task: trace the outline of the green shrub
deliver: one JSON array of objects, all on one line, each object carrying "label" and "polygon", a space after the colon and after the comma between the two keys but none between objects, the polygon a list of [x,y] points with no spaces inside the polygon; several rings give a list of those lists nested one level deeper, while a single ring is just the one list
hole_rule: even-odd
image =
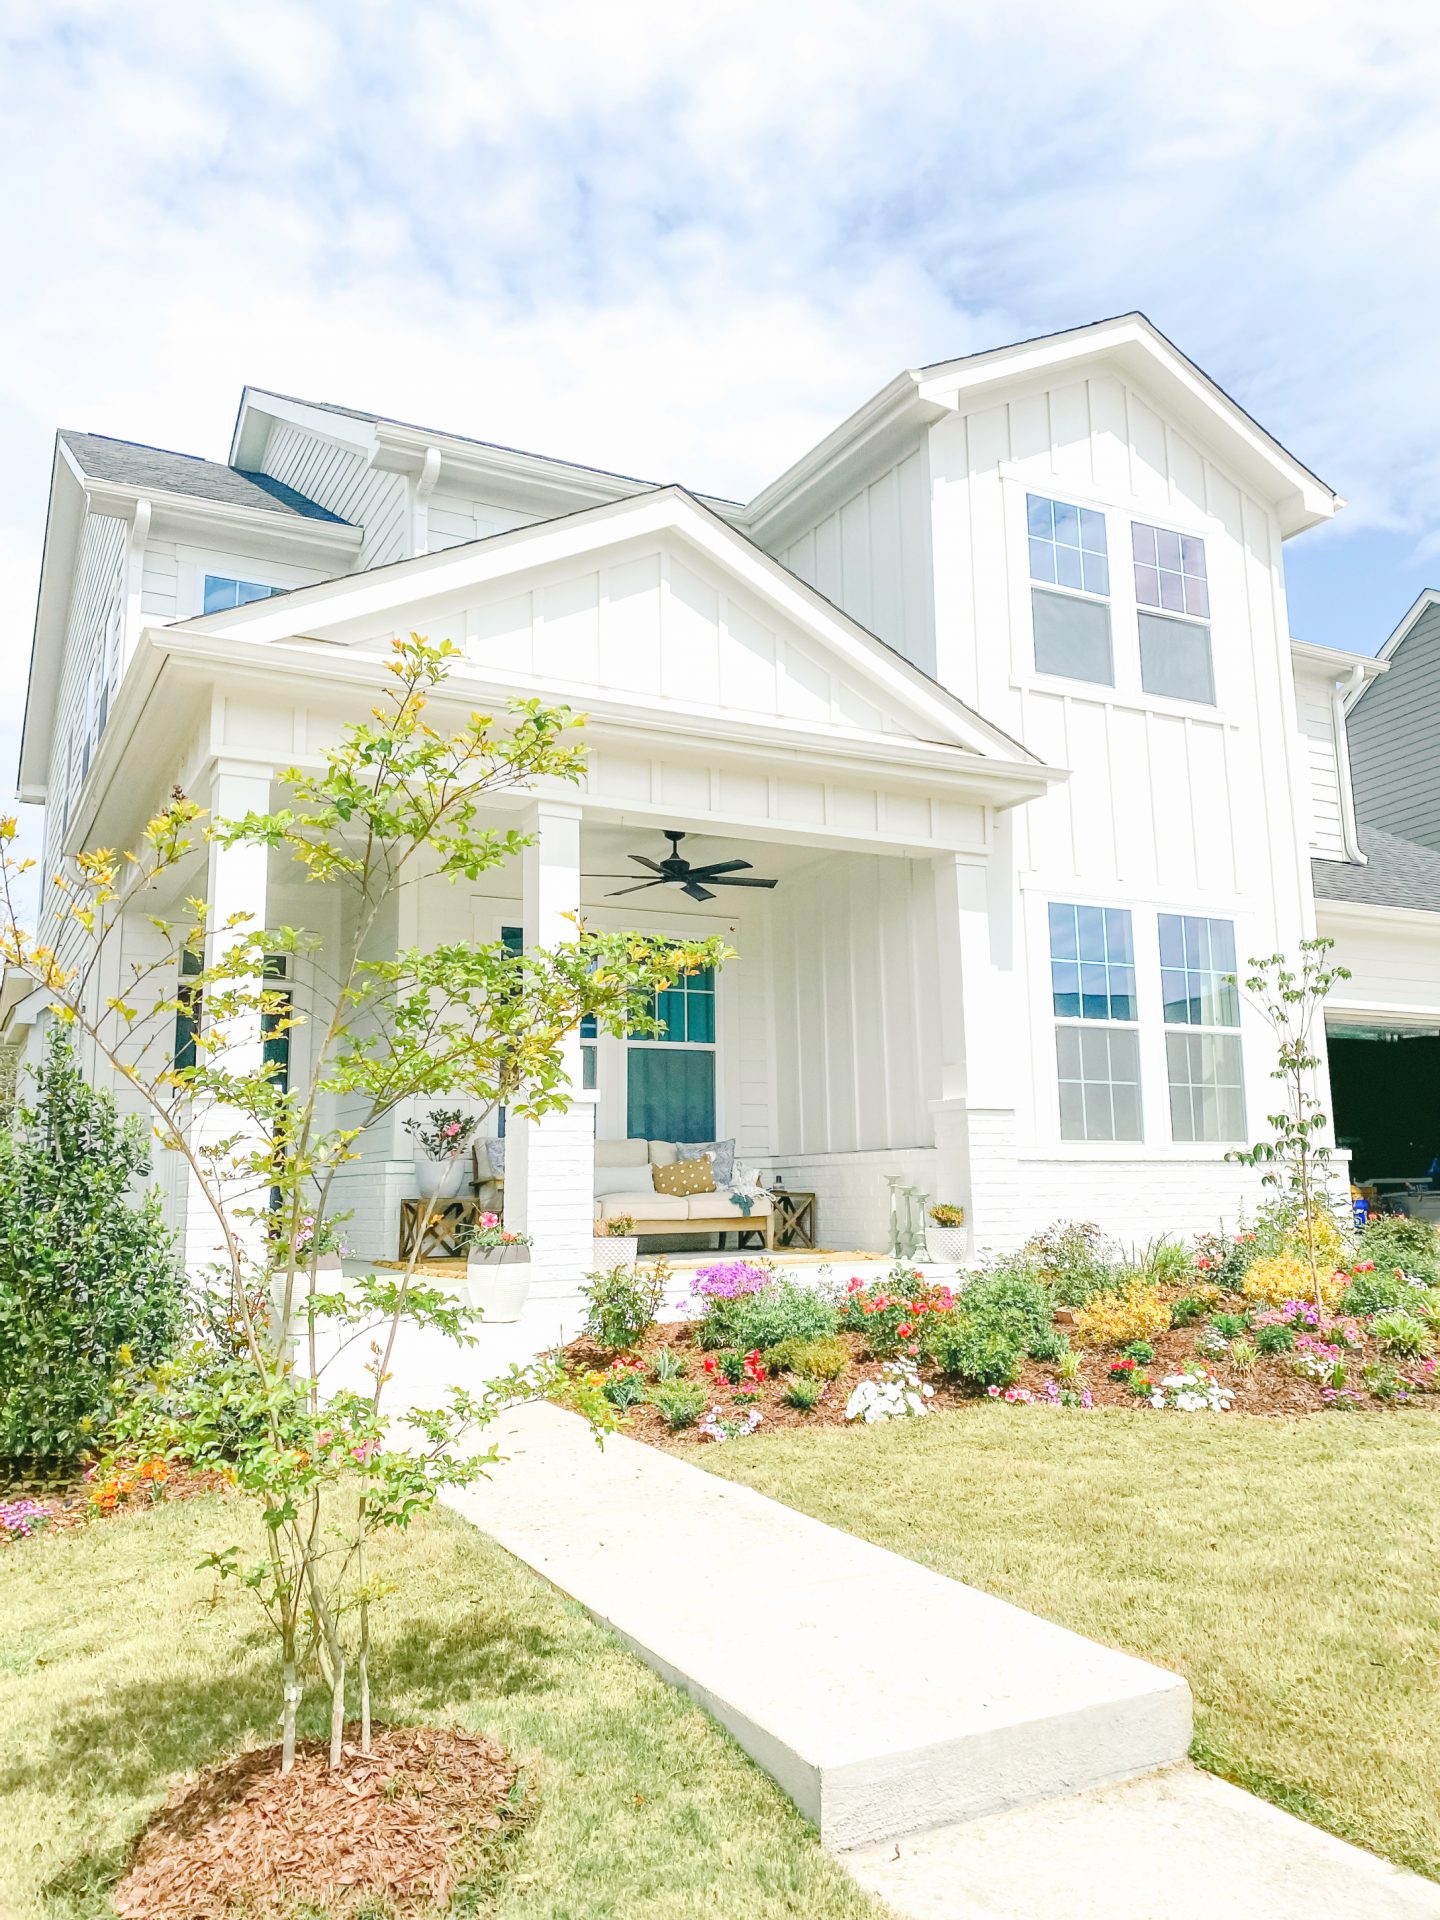
[{"label": "green shrub", "polygon": [[21,1108],[14,1136],[0,1137],[0,1456],[74,1458],[96,1442],[111,1415],[114,1383],[121,1369],[148,1370],[174,1351],[187,1327],[187,1292],[155,1189],[133,1198],[133,1186],[151,1172],[146,1131],[138,1118],[122,1119],[113,1096],[85,1084],[63,1031],[53,1027],[37,1075],[34,1105]]},{"label": "green shrub", "polygon": [[811,1411],[818,1403],[824,1391],[825,1382],[814,1375],[800,1373],[793,1376],[788,1380],[782,1394],[785,1404],[800,1411]]},{"label": "green shrub", "polygon": [[964,1313],[939,1318],[929,1330],[929,1350],[942,1374],[972,1391],[981,1391],[991,1386],[1006,1387],[1017,1378],[1024,1349],[1020,1337],[995,1321],[977,1321]]},{"label": "green shrub", "polygon": [[664,1261],[657,1261],[649,1272],[639,1267],[590,1274],[581,1292],[588,1305],[583,1331],[602,1351],[618,1353],[632,1350],[652,1327],[664,1298],[667,1274]]},{"label": "green shrub", "polygon": [[1173,1330],[1191,1326],[1204,1318],[1209,1309],[1208,1302],[1200,1295],[1188,1294],[1175,1299],[1170,1305],[1170,1325]]},{"label": "green shrub", "polygon": [[1125,1264],[1130,1270],[1162,1285],[1183,1284],[1191,1275],[1193,1257],[1181,1241],[1162,1236],[1130,1251],[1125,1258]]},{"label": "green shrub", "polygon": [[1121,1352],[1123,1356],[1135,1360],[1141,1367],[1151,1363],[1155,1356],[1153,1345],[1146,1340],[1135,1340],[1122,1347]]},{"label": "green shrub", "polygon": [[1293,1351],[1296,1338],[1295,1331],[1290,1325],[1276,1324],[1266,1324],[1257,1328],[1253,1334],[1254,1343],[1260,1353],[1268,1355]]},{"label": "green shrub", "polygon": [[1413,1304],[1417,1297],[1417,1289],[1392,1267],[1381,1268],[1378,1264],[1373,1272],[1355,1273],[1339,1302],[1339,1311],[1347,1315],[1365,1318],[1399,1309]]},{"label": "green shrub", "polygon": [[1004,1265],[968,1285],[958,1300],[956,1313],[975,1323],[1009,1331],[1022,1351],[1028,1349],[1032,1341],[1042,1341],[1053,1329],[1054,1296],[1049,1288],[1024,1271]]},{"label": "green shrub", "polygon": [[1357,1260],[1374,1261],[1378,1272],[1391,1273],[1398,1266],[1407,1274],[1429,1286],[1440,1286],[1440,1237],[1431,1223],[1401,1215],[1382,1214],[1373,1216],[1359,1235]]},{"label": "green shrub", "polygon": [[1058,1363],[1064,1354],[1069,1351],[1070,1344],[1066,1335],[1057,1328],[1050,1326],[1031,1336],[1027,1348],[1029,1357],[1039,1363],[1050,1364]]},{"label": "green shrub", "polygon": [[1414,1294],[1411,1303],[1414,1312],[1434,1330],[1440,1330],[1440,1288],[1431,1287]]},{"label": "green shrub", "polygon": [[672,1430],[679,1431],[694,1425],[706,1406],[706,1393],[699,1384],[682,1381],[674,1381],[654,1385],[645,1397],[660,1413]]},{"label": "green shrub", "polygon": [[671,1347],[662,1347],[654,1358],[652,1372],[654,1380],[662,1384],[681,1379],[684,1374],[684,1363],[679,1354]]},{"label": "green shrub", "polygon": [[1224,1340],[1231,1341],[1245,1337],[1248,1330],[1248,1319],[1243,1315],[1221,1313],[1213,1316],[1211,1324]]},{"label": "green shrub", "polygon": [[1117,1251],[1098,1227],[1091,1223],[1057,1222],[1025,1244],[1018,1262],[1012,1263],[1012,1271],[1021,1271],[1052,1290],[1056,1304],[1071,1307],[1083,1306],[1096,1294],[1112,1288]]},{"label": "green shrub", "polygon": [[647,1397],[643,1370],[637,1365],[619,1361],[606,1375],[602,1384],[602,1391],[608,1401],[622,1411],[640,1404]]},{"label": "green shrub", "polygon": [[1232,1365],[1242,1372],[1248,1372],[1257,1362],[1260,1352],[1258,1345],[1252,1340],[1237,1338],[1231,1344],[1229,1357]]},{"label": "green shrub", "polygon": [[1401,1377],[1394,1368],[1384,1363],[1365,1365],[1362,1370],[1362,1380],[1367,1390],[1378,1399],[1389,1402],[1397,1399],[1403,1389],[1404,1384]]},{"label": "green shrub", "polygon": [[850,1350],[843,1338],[832,1336],[803,1343],[794,1350],[792,1371],[806,1373],[827,1381],[839,1378],[850,1365],[851,1357]]},{"label": "green shrub", "polygon": [[714,1355],[716,1368],[729,1385],[735,1387],[739,1385],[745,1373],[745,1355],[737,1349],[723,1349]]},{"label": "green shrub", "polygon": [[1410,1358],[1418,1358],[1428,1350],[1430,1338],[1429,1331],[1423,1322],[1411,1314],[1395,1312],[1378,1316],[1371,1322],[1371,1330],[1378,1343],[1385,1351]]},{"label": "green shrub", "polygon": [[818,1293],[782,1277],[762,1289],[732,1298],[710,1297],[699,1330],[700,1344],[707,1349],[735,1347],[743,1351],[758,1349],[762,1352],[792,1339],[811,1340],[834,1334],[837,1323],[836,1306]]}]

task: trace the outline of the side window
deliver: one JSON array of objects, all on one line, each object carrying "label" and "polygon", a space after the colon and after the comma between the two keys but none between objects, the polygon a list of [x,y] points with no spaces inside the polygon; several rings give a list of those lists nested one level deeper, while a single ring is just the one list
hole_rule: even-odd
[{"label": "side window", "polygon": [[1208,583],[1203,540],[1142,523],[1133,523],[1131,533],[1140,645],[1142,687],[1149,692],[1213,706],[1215,697],[1210,637]]},{"label": "side window", "polygon": [[1027,528],[1036,672],[1114,685],[1109,599],[1109,577],[1105,517],[1101,513],[1034,494],[1027,494]]},{"label": "side window", "polygon": [[289,590],[263,584],[207,574],[204,578],[203,613],[207,614],[228,610],[267,598],[279,596]]},{"label": "side window", "polygon": [[1049,926],[1053,1009],[1055,1017],[1061,1137],[1068,1140],[1138,1141],[1143,1138],[1135,972],[1131,916],[1128,910],[1050,903]]},{"label": "side window", "polygon": [[1172,1138],[1178,1142],[1240,1142],[1246,1138],[1239,998],[1235,980],[1235,942],[1232,922],[1204,917],[1161,913],[1158,918],[1160,961]]}]

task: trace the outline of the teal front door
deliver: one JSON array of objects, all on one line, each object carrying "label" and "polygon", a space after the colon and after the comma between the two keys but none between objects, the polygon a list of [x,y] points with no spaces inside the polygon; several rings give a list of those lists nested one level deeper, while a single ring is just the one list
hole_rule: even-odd
[{"label": "teal front door", "polygon": [[683,1142],[715,1139],[715,1051],[662,1045],[630,1045],[627,1062],[627,1131],[630,1138]]}]

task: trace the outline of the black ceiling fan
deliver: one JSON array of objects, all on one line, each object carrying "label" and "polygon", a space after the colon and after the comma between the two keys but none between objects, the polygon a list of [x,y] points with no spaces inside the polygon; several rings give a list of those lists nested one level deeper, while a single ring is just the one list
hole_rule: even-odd
[{"label": "black ceiling fan", "polygon": [[[693,866],[679,851],[679,843],[685,836],[682,830],[662,830],[671,844],[670,854],[659,862],[639,854],[629,854],[628,858],[650,871],[650,876],[605,897],[616,897],[651,887],[667,885],[677,887],[694,900],[705,901],[715,897],[709,887],[728,886],[773,889],[777,884],[776,879],[755,877],[748,872],[752,864],[742,858]],[[612,874],[592,877],[630,878],[629,874]]]}]

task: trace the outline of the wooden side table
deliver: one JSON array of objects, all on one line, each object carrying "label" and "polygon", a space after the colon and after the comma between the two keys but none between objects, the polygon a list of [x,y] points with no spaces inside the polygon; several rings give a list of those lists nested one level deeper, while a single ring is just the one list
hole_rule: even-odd
[{"label": "wooden side table", "polygon": [[[467,1195],[444,1201],[430,1203],[418,1198],[408,1198],[401,1201],[399,1229],[399,1260],[408,1261],[418,1250],[419,1259],[450,1259],[465,1254],[470,1229],[485,1209],[476,1197]],[[427,1205],[433,1208],[422,1235],[420,1229]]]},{"label": "wooden side table", "polygon": [[777,1248],[791,1247],[813,1250],[817,1244],[815,1192],[783,1188],[767,1189],[771,1203],[773,1226],[772,1245]]}]

